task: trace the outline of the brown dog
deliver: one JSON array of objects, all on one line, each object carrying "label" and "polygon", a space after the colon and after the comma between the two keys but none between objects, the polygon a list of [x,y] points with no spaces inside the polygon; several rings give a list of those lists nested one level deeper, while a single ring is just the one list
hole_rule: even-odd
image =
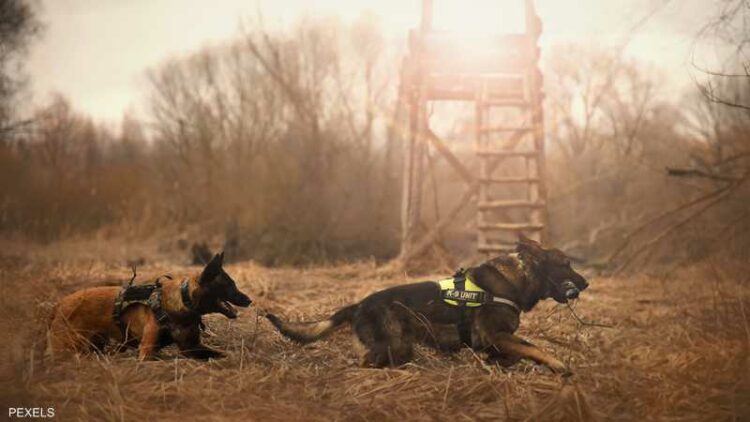
[{"label": "brown dog", "polygon": [[569,372],[563,363],[513,334],[519,326],[521,311],[529,311],[541,300],[550,297],[562,304],[578,296],[579,292],[588,287],[587,280],[571,268],[569,259],[558,249],[546,249],[536,242],[521,236],[516,253],[499,256],[480,265],[458,273],[453,278],[435,282],[431,281],[398,286],[374,293],[358,303],[342,308],[326,320],[308,323],[287,323],[272,314],[266,316],[285,336],[302,343],[317,341],[344,323],[350,322],[358,340],[366,348],[363,364],[377,367],[402,365],[412,359],[414,341],[448,351],[454,351],[463,346],[468,346],[477,351],[486,352],[489,360],[507,366],[513,364],[522,358],[529,358],[558,372]]},{"label": "brown dog", "polygon": [[160,348],[175,342],[183,355],[191,358],[204,359],[222,357],[222,353],[201,344],[200,337],[201,316],[210,313],[220,313],[230,318],[236,318],[237,314],[231,304],[247,308],[251,303],[250,298],[238,290],[234,281],[223,269],[223,253],[213,257],[200,274],[181,281],[170,279],[148,285],[138,285],[125,288],[115,287],[99,287],[80,290],[62,299],[53,312],[51,320],[48,341],[49,352],[103,350],[109,338],[129,347],[139,346],[139,360],[149,359]]}]

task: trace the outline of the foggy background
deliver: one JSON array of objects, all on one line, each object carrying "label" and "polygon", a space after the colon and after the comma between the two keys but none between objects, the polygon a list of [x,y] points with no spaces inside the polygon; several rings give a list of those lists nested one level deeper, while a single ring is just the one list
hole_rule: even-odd
[{"label": "foggy background", "polygon": [[[414,363],[398,369],[361,368],[347,328],[307,348],[282,338],[262,315],[269,311],[294,321],[316,321],[379,290],[448,276],[460,266],[475,266],[487,257],[476,252],[476,205],[471,203],[442,233],[434,248],[410,262],[400,260],[402,171],[406,129],[396,112],[400,62],[406,52],[406,32],[419,24],[421,1],[285,0],[255,2],[236,0],[0,0],[0,331],[10,334],[0,347],[0,406],[51,408],[64,420],[460,420],[602,421],[607,420],[750,420],[750,118],[750,0],[537,0],[543,26],[541,71],[544,76],[549,245],[562,249],[591,284],[574,303],[542,300],[532,312],[524,312],[517,334],[563,361],[576,375],[563,378],[528,360],[503,369],[467,348],[451,356],[417,346]],[[50,316],[62,297],[90,288],[153,282],[171,273],[176,281],[200,272],[207,256],[224,249],[227,272],[254,303],[231,322],[218,315],[203,317],[205,343],[227,353],[223,361],[192,362],[166,347],[159,359],[138,364],[136,352],[113,344],[103,353],[52,360],[44,356]],[[447,26],[468,37],[489,28],[500,31],[520,28],[519,1],[436,0],[436,27]],[[474,104],[442,104],[431,109],[430,125],[475,177],[479,166],[473,146]],[[445,215],[464,191],[465,181],[435,151],[425,160],[423,205],[425,226]],[[508,175],[509,164],[495,174]]]},{"label": "foggy background", "polygon": [[[405,52],[407,31],[420,23],[420,2],[383,1],[371,4],[336,1],[245,2],[228,0],[212,3],[165,1],[62,1],[33,3],[38,29],[16,61],[21,71],[8,118],[24,123],[3,134],[0,232],[43,243],[66,238],[151,239],[163,250],[188,250],[199,243],[227,250],[232,260],[253,259],[268,265],[392,258],[399,252],[402,144],[404,130],[394,118],[399,63]],[[544,25],[542,40],[551,243],[595,267],[622,268],[636,261],[671,264],[705,258],[718,250],[741,257],[747,255],[747,112],[744,108],[748,78],[744,77],[745,9],[739,1],[660,1],[650,0],[561,2],[540,0],[537,6]],[[477,0],[471,7],[465,2],[436,2],[435,26],[462,32],[521,30],[522,2]],[[435,220],[460,187],[446,163],[436,160],[429,177],[444,193],[427,193]],[[446,109],[432,118],[447,139],[464,139],[472,117]],[[457,222],[444,240],[450,253],[463,258],[471,247],[471,230]]]},{"label": "foggy background", "polygon": [[[385,0],[374,2],[356,2],[337,0],[306,1],[302,0],[273,1],[218,0],[209,4],[200,1],[160,0],[149,1],[85,0],[41,1],[40,16],[46,23],[45,36],[32,46],[28,66],[35,103],[45,101],[51,92],[59,92],[74,101],[80,109],[96,118],[112,122],[120,119],[125,111],[143,113],[143,71],[158,64],[171,56],[185,54],[205,46],[222,42],[237,35],[239,27],[261,14],[270,27],[289,25],[304,16],[334,16],[344,24],[351,24],[363,14],[371,14],[394,48],[405,46],[407,30],[419,25],[421,0]],[[576,42],[604,48],[618,46],[628,39],[627,54],[670,73],[675,90],[683,88],[689,81],[687,64],[690,46],[711,8],[711,1],[693,0],[670,1],[638,0],[603,1],[583,0],[572,3],[555,0],[542,0],[535,3],[545,27],[542,36],[542,55],[549,53],[548,48],[555,43]],[[446,0],[447,14],[461,8],[468,12],[465,21],[472,22],[477,16],[495,20],[510,32],[522,27],[522,1],[502,0],[477,0],[466,2]],[[653,10],[658,10],[635,34],[630,30]],[[440,23],[440,4],[436,13],[436,24]],[[455,25],[443,25],[455,30]],[[481,12],[468,11],[473,7]]]}]

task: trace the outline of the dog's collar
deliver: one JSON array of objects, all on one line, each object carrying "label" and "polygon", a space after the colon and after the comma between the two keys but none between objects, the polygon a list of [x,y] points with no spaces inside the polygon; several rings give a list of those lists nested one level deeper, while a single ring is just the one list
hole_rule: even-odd
[{"label": "dog's collar", "polygon": [[186,308],[191,311],[194,310],[194,304],[191,298],[189,288],[189,278],[182,281],[180,288],[182,301]]}]

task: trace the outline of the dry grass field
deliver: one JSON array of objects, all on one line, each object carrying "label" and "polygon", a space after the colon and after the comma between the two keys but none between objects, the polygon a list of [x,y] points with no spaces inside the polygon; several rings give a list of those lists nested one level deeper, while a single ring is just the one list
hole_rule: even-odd
[{"label": "dry grass field", "polygon": [[[44,322],[50,307],[63,295],[81,287],[122,283],[131,277],[125,264],[93,258],[100,250],[83,248],[71,257],[53,247],[41,252],[12,253],[5,247],[0,264],[0,327],[4,335],[2,350],[2,406],[54,407],[61,420],[364,420],[700,420],[705,421],[750,420],[750,369],[749,362],[750,266],[714,261],[670,272],[613,279],[590,275],[591,287],[574,306],[581,318],[612,327],[582,325],[566,307],[546,302],[523,317],[521,335],[553,352],[572,367],[575,375],[564,380],[546,369],[524,361],[510,369],[488,366],[470,351],[444,356],[419,348],[415,362],[401,369],[365,369],[358,367],[348,327],[319,343],[301,347],[280,337],[258,313],[266,308],[292,319],[313,319],[386,286],[445,275],[439,274],[414,277],[403,274],[387,274],[368,263],[311,269],[269,269],[249,263],[228,266],[228,272],[256,302],[233,323],[218,315],[206,318],[212,335],[205,342],[228,352],[228,358],[205,363],[179,358],[172,346],[162,351],[160,360],[138,363],[133,352],[81,356],[74,360],[52,362],[43,358]],[[165,273],[177,275],[199,270],[166,258],[150,261],[139,270],[140,281]]]},{"label": "dry grass field", "polygon": [[[750,0],[621,0],[572,2],[535,0],[309,1],[186,1],[0,0],[0,420],[11,417],[10,408],[54,409],[55,420],[74,421],[738,421],[750,422]],[[448,354],[418,347],[413,361],[400,368],[362,368],[349,326],[316,343],[301,346],[281,336],[264,317],[269,311],[291,321],[318,320],[385,287],[449,276],[471,254],[520,239],[520,234],[540,239],[568,254],[591,284],[574,303],[560,305],[549,299],[521,317],[519,335],[565,362],[574,375],[562,376],[526,360],[506,369],[469,350]],[[139,363],[136,350],[119,351],[113,344],[100,353],[51,358],[45,354],[51,310],[65,295],[90,286],[125,286],[136,266],[138,283],[193,275],[220,248],[226,252],[226,270],[254,303],[232,321],[219,314],[205,316],[204,344],[226,352],[226,358],[207,361],[187,360],[171,345],[152,360]]]}]

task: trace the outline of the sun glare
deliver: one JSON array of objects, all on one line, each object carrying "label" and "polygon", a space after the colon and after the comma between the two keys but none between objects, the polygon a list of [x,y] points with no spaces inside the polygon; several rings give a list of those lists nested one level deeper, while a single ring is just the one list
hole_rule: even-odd
[{"label": "sun glare", "polygon": [[433,0],[433,29],[453,32],[460,36],[471,37],[505,33],[520,33],[525,31],[524,0]]}]

